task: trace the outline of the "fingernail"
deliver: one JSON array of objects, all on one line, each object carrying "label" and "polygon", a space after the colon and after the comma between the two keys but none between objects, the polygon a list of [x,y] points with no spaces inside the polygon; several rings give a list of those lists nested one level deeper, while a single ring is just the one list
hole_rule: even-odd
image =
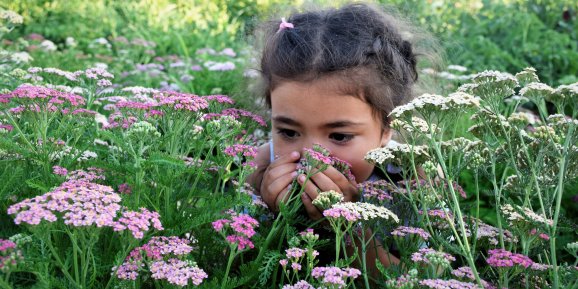
[{"label": "fingernail", "polygon": [[291,153],[291,157],[295,158],[298,157],[299,157],[299,152],[294,151],[294,152]]},{"label": "fingernail", "polygon": [[306,178],[304,175],[302,175],[299,177],[299,181],[304,182],[305,182]]},{"label": "fingernail", "polygon": [[297,177],[298,173],[299,172],[294,171],[296,172],[292,172],[291,175],[292,179],[293,178]]}]

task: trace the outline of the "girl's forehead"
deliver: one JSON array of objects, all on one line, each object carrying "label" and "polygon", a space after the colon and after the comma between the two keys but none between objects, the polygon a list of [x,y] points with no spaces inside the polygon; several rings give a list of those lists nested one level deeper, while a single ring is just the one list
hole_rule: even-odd
[{"label": "girl's forehead", "polygon": [[373,115],[371,106],[357,96],[344,94],[323,82],[309,82],[305,83],[295,82],[287,82],[278,86],[271,94],[271,104],[273,121],[279,120],[279,117],[292,119],[296,121],[300,120],[309,123],[315,123],[319,124],[338,121],[348,121],[360,123],[375,121]]}]

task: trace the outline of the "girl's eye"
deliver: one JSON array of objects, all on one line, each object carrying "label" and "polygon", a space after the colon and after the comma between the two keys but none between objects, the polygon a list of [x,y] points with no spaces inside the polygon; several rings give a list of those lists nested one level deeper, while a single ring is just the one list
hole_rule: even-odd
[{"label": "girl's eye", "polygon": [[353,139],[354,135],[350,134],[338,133],[331,133],[329,136],[329,138],[339,143],[345,143]]},{"label": "girl's eye", "polygon": [[290,129],[278,129],[278,132],[276,132],[284,138],[287,139],[293,139],[299,136],[298,132],[295,131]]}]

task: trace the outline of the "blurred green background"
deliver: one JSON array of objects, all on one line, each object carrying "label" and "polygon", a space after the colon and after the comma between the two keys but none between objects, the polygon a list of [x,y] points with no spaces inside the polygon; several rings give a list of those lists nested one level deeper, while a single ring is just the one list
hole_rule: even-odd
[{"label": "blurred green background", "polygon": [[[346,1],[307,1],[257,0],[253,1],[201,0],[188,1],[172,0],[133,0],[129,1],[95,0],[90,1],[76,0],[1,0],[0,8],[12,10],[24,16],[24,24],[5,37],[11,41],[35,32],[58,44],[64,44],[66,37],[76,38],[80,51],[93,40],[102,37],[109,39],[121,36],[128,38],[140,38],[156,42],[156,54],[190,55],[199,48],[210,47],[217,50],[227,47],[237,50],[251,43],[251,36],[255,24],[271,15],[278,16],[288,13],[288,7],[340,5]],[[576,14],[578,4],[571,0],[517,0],[489,1],[468,0],[448,1],[433,0],[385,1],[381,0],[381,4],[392,6],[414,23],[433,33],[439,40],[446,53],[445,57],[447,64],[456,64],[466,67],[471,73],[487,69],[515,72],[531,65],[537,69],[543,81],[552,85],[577,82],[578,68],[578,40]],[[43,64],[44,59],[35,59],[35,64]]]}]

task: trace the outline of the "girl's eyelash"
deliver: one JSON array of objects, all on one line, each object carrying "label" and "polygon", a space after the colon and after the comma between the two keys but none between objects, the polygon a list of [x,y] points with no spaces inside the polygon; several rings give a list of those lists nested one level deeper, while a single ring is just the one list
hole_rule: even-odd
[{"label": "girl's eyelash", "polygon": [[[343,144],[348,142],[354,138],[354,136],[353,134],[339,133],[333,133],[329,135],[329,137],[339,143]],[[334,138],[339,135],[339,139]]]},{"label": "girl's eyelash", "polygon": [[277,132],[280,135],[284,138],[290,140],[294,139],[298,134],[299,133],[295,131],[290,129],[278,129]]}]

